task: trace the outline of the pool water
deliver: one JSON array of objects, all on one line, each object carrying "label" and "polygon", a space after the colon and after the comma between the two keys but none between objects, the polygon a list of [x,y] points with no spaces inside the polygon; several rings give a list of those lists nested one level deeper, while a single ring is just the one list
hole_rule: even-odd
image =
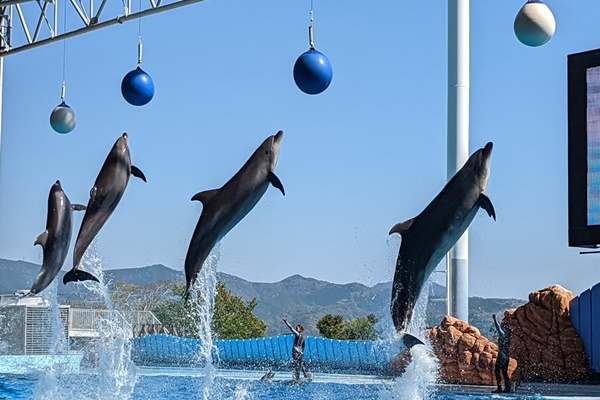
[{"label": "pool water", "polygon": [[[381,400],[390,399],[423,400],[533,399],[540,400],[559,399],[555,397],[530,396],[511,394],[499,394],[485,393],[486,388],[480,388],[478,393],[455,391],[447,386],[434,384],[420,389],[419,394],[414,391],[419,385],[401,378],[394,379],[355,375],[315,374],[314,381],[298,386],[290,386],[285,384],[291,376],[289,372],[277,371],[273,382],[263,382],[259,379],[265,371],[216,371],[207,395],[203,391],[206,378],[202,371],[190,368],[138,368],[133,384],[116,389],[110,385],[102,386],[99,374],[85,373],[57,375],[55,380],[50,372],[35,374],[16,375],[6,374],[0,375],[0,400],[15,399],[135,399],[146,400],[181,399],[200,399],[207,398],[216,400],[285,399],[290,398],[340,400],[350,399]],[[574,397],[559,397],[564,400]]]}]

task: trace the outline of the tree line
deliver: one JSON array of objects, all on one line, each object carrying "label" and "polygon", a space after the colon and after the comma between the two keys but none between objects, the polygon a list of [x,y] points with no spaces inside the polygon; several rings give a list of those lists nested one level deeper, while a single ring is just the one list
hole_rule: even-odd
[{"label": "tree line", "polygon": [[[119,310],[150,311],[158,318],[169,333],[178,336],[194,338],[199,337],[197,317],[201,307],[201,297],[198,290],[186,301],[181,300],[185,289],[185,285],[166,281],[157,282],[143,286],[139,286],[119,281],[111,284],[109,288],[109,292],[114,308]],[[213,305],[212,330],[215,339],[244,339],[265,337],[268,326],[253,313],[258,303],[256,298],[246,301],[230,292],[224,283],[218,281]],[[316,327],[322,337],[341,340],[377,340],[380,336],[381,332],[376,329],[377,318],[372,314],[352,320],[344,320],[341,315],[327,314],[318,320]]]}]

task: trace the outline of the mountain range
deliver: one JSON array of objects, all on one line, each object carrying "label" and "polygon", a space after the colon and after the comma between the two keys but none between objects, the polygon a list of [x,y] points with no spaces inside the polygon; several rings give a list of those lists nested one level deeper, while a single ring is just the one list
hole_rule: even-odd
[{"label": "mountain range", "polygon": [[[292,324],[303,324],[308,335],[319,335],[315,323],[326,314],[342,315],[345,320],[353,319],[373,314],[383,323],[391,324],[389,310],[391,291],[391,282],[368,286],[359,283],[337,284],[296,275],[291,276],[281,281],[272,283],[251,282],[229,274],[218,272],[218,280],[224,283],[231,293],[247,301],[256,298],[258,302],[254,313],[268,325],[267,335],[288,334],[287,328],[281,320],[282,316],[288,318]],[[177,271],[162,265],[154,265],[145,267],[105,270],[104,275],[105,282],[123,282],[139,286],[147,285],[160,281],[185,282],[183,271]],[[40,265],[22,261],[0,260],[0,294],[8,294],[30,288],[40,270]],[[491,335],[492,313],[502,314],[504,310],[522,305],[526,301],[515,299],[486,299],[472,296],[469,300],[469,323],[479,329],[483,335]],[[430,287],[426,315],[426,323],[429,327],[438,325],[446,314],[445,287],[434,283]],[[84,301],[95,295],[80,284],[62,285],[62,278],[67,271],[59,271],[58,299],[61,304],[70,304],[75,301]]]}]

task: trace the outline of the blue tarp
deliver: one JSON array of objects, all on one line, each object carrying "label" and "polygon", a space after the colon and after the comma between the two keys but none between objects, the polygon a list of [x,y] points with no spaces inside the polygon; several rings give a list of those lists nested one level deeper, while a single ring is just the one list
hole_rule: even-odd
[{"label": "blue tarp", "polygon": [[[378,342],[364,341],[344,341],[307,336],[304,357],[305,361],[312,370],[335,371],[382,371],[386,369],[390,360],[389,355]],[[274,368],[289,366],[292,361],[291,350],[293,343],[293,335],[237,340],[215,340],[213,344],[212,358],[214,363],[221,367],[249,368],[266,367]],[[204,361],[200,355],[201,341],[197,339],[182,338],[163,334],[156,334],[143,337],[135,338],[133,343],[132,358],[138,365],[202,365]]]}]

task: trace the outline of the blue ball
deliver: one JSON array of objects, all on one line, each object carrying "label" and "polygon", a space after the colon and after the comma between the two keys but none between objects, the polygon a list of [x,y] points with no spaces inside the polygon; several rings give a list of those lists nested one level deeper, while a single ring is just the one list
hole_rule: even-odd
[{"label": "blue ball", "polygon": [[127,73],[123,79],[121,86],[121,91],[124,98],[130,104],[137,106],[141,106],[146,104],[152,100],[155,90],[154,84],[150,76],[138,66],[136,69]]},{"label": "blue ball", "polygon": [[51,114],[50,119],[50,124],[53,129],[57,132],[63,134],[70,133],[75,128],[76,124],[76,118],[74,112],[64,101],[56,107]]},{"label": "blue ball", "polygon": [[302,54],[296,61],[293,72],[295,83],[301,91],[307,94],[313,95],[321,93],[330,85],[333,77],[333,72],[331,64],[326,56],[313,48]]}]

